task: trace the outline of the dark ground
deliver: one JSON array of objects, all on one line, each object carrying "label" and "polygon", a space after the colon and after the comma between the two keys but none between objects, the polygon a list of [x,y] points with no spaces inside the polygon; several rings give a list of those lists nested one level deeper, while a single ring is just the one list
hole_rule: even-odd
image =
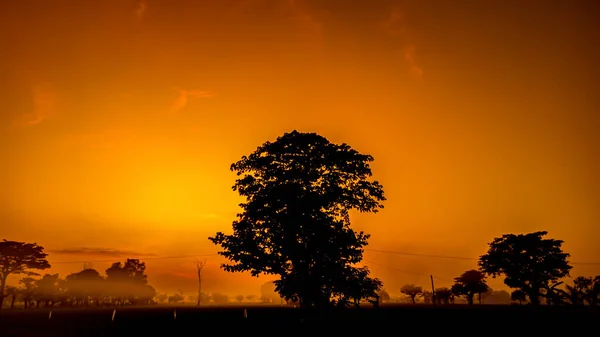
[{"label": "dark ground", "polygon": [[[52,309],[52,318],[48,319],[50,309],[3,309],[0,313],[0,336],[42,336],[46,337],[95,336],[155,336],[216,335],[227,336],[239,332],[245,335],[294,335],[304,333],[334,335],[345,334],[356,335],[360,334],[423,335],[437,334],[452,335],[529,335],[537,336],[542,333],[551,335],[581,333],[595,335],[600,325],[600,309],[596,308],[503,306],[476,305],[472,308],[463,305],[434,307],[422,305],[386,305],[376,309],[370,308],[314,313],[292,308],[266,307],[247,307],[247,318],[243,317],[244,307],[231,306],[219,308],[168,307],[164,306],[117,308],[114,322],[110,322],[113,308]],[[177,314],[174,320],[174,309]]]}]

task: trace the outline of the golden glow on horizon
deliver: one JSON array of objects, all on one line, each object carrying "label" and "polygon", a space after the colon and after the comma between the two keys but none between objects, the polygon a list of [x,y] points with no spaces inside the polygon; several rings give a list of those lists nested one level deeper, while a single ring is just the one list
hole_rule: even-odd
[{"label": "golden glow on horizon", "polygon": [[[6,239],[36,241],[50,251],[86,246],[169,256],[216,252],[216,248],[205,238],[218,230],[228,231],[241,199],[231,189],[235,178],[228,166],[266,141],[293,129],[318,132],[334,142],[344,142],[375,157],[373,176],[383,184],[388,200],[379,215],[354,215],[354,225],[372,234],[370,248],[430,254],[478,257],[492,238],[508,232],[548,230],[550,236],[563,240],[574,261],[598,261],[599,251],[600,149],[596,59],[600,59],[599,34],[594,25],[597,3],[540,4],[509,0],[501,4],[468,2],[469,13],[460,10],[461,2],[385,0],[368,2],[243,0],[229,1],[107,1],[91,4],[73,0],[48,0],[29,7],[27,0],[0,4],[1,77],[0,86],[0,168],[0,227]],[[453,261],[367,252],[366,261],[392,295],[405,283],[427,284],[427,274],[436,273],[442,285],[474,265],[474,261]],[[148,260],[150,280],[160,289],[194,288],[195,266],[191,260]],[[219,258],[210,258],[204,275],[214,291],[254,290],[264,281],[218,271]],[[50,254],[50,261],[107,260],[99,249],[95,254]],[[77,264],[57,264],[52,269],[64,275],[82,267]],[[573,274],[600,274],[599,266],[576,266]],[[126,255],[107,258],[124,260]]]}]

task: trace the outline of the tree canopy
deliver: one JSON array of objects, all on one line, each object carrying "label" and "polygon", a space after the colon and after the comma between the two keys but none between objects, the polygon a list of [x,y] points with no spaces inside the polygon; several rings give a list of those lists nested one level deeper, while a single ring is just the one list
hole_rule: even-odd
[{"label": "tree canopy", "polygon": [[505,275],[504,283],[509,287],[521,290],[529,299],[532,304],[536,305],[540,303],[539,299],[542,289],[548,289],[551,284],[563,277],[568,276],[571,268],[567,260],[569,254],[563,252],[561,248],[563,241],[543,238],[547,234],[546,230],[525,234],[507,234],[495,239],[490,243],[488,252],[480,257],[479,264],[481,271],[493,277]]},{"label": "tree canopy", "polygon": [[44,248],[34,243],[29,243],[4,240],[0,244],[0,309],[5,296],[4,289],[6,285],[6,280],[10,274],[25,274],[30,276],[35,275],[39,275],[33,272],[27,270],[32,269],[43,270],[51,267],[46,259],[47,255],[44,251]]},{"label": "tree canopy", "polygon": [[473,299],[476,294],[482,294],[488,291],[489,287],[485,280],[485,274],[477,270],[468,270],[461,275],[455,279],[455,283],[451,289],[454,294],[459,296],[463,296],[466,298],[469,305],[473,305]]},{"label": "tree canopy", "polygon": [[382,186],[376,181],[370,181],[372,156],[359,153],[346,144],[334,144],[318,134],[294,131],[280,136],[276,141],[264,143],[248,156],[231,165],[231,170],[237,173],[238,177],[232,189],[247,199],[241,205],[242,211],[233,223],[233,233],[229,235],[219,232],[209,240],[223,248],[219,254],[233,262],[220,266],[231,273],[249,271],[252,275],[269,274],[279,275],[281,279],[276,281],[277,291],[287,299],[297,296],[304,307],[328,303],[335,292],[341,288],[341,283],[359,277],[368,277],[368,272],[354,270],[352,266],[362,260],[363,247],[367,244],[369,234],[354,231],[350,226],[349,212],[354,209],[360,212],[377,212],[385,199]]},{"label": "tree canopy", "polygon": [[423,293],[423,289],[421,286],[417,286],[413,284],[407,284],[403,286],[402,286],[400,290],[402,294],[404,294],[411,298],[413,304],[415,304],[415,297]]}]

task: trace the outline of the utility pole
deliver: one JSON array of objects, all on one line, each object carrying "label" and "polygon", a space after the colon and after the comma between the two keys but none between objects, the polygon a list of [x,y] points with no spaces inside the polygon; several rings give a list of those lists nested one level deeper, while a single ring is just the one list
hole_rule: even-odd
[{"label": "utility pole", "polygon": [[203,268],[206,264],[206,260],[202,261],[201,262],[198,258],[197,262],[197,266],[198,284],[198,290],[197,305],[198,307],[201,303],[202,293],[202,285],[201,272]]},{"label": "utility pole", "polygon": [[436,299],[434,283],[433,277],[434,276],[430,275],[432,290],[432,300],[434,308],[436,307]]}]

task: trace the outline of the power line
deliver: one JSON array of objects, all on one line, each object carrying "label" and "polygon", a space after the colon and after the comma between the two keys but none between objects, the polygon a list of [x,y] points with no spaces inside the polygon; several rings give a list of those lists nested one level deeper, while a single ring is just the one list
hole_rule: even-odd
[{"label": "power line", "polygon": [[[478,261],[478,258],[463,257],[459,256],[439,255],[425,254],[405,252],[374,249],[365,249],[365,251],[369,251],[389,254],[400,255],[413,256],[429,258],[452,259],[463,260]],[[569,262],[570,264],[577,265],[600,265],[600,262]]]},{"label": "power line", "polygon": [[[213,253],[209,254],[187,255],[173,256],[153,257],[143,258],[144,261],[149,260],[158,260],[175,259],[186,258],[199,257],[214,256],[219,255],[216,253]],[[98,262],[96,263],[111,262],[115,262],[116,259],[111,259],[109,260],[96,260],[74,261],[66,261],[52,262],[52,264],[72,264],[91,263]]]},{"label": "power line", "polygon": [[365,251],[370,251],[383,253],[399,255],[416,256],[420,257],[435,258],[450,259],[471,260],[478,260],[474,258],[464,257],[455,256],[439,255],[421,254],[417,253],[402,252],[394,251],[383,250],[373,249],[365,249]]},{"label": "power line", "polygon": [[[388,269],[396,271],[402,273],[407,274],[424,277],[429,278],[430,274],[421,273],[408,271],[395,267],[389,266],[382,264],[369,260],[370,261],[365,261],[365,264],[369,264],[374,265]],[[445,280],[438,277],[433,276],[435,277],[434,278],[441,280]]]},{"label": "power line", "polygon": [[[374,249],[364,249],[367,251],[396,255],[413,256],[427,258],[448,259],[472,261],[476,261],[479,259],[469,257],[445,255],[427,254],[416,253],[397,251]],[[187,255],[173,256],[153,257],[143,258],[144,261],[149,260],[158,260],[175,259],[199,257],[212,256],[219,255],[216,253],[211,253],[209,254]],[[115,262],[114,258],[109,260],[92,260],[70,261],[66,261],[52,262],[52,264],[72,264],[93,263],[95,262],[100,263]],[[600,262],[569,262],[573,265],[600,265]]]}]

